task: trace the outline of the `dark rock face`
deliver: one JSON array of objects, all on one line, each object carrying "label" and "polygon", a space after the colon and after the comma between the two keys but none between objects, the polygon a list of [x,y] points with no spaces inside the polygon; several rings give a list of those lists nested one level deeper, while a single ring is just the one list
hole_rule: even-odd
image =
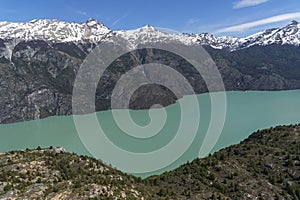
[{"label": "dark rock face", "polygon": [[23,42],[15,46],[12,53],[11,62],[1,63],[0,76],[0,83],[1,99],[0,104],[1,108],[0,119],[1,123],[9,123],[19,121],[41,118],[54,115],[64,115],[71,114],[71,105],[70,98],[72,91],[72,87],[76,72],[80,65],[81,60],[70,56],[63,52],[56,50],[43,41],[32,41],[27,43]]},{"label": "dark rock face", "polygon": [[255,46],[245,49],[233,52],[211,49],[213,48],[207,47],[206,49],[215,61],[221,73],[227,90],[276,90],[299,89],[300,83],[299,81],[300,77],[299,65],[300,67],[300,48],[298,47],[286,45],[283,46],[279,45],[270,45],[268,46]]},{"label": "dark rock face", "polygon": [[[10,123],[41,118],[56,115],[67,115],[72,114],[72,91],[77,72],[83,61],[95,44],[53,43],[38,40],[34,41],[21,42],[17,44],[0,39],[0,123]],[[222,76],[226,90],[275,90],[300,89],[300,47],[271,45],[269,46],[256,46],[233,52],[222,50],[216,50],[209,47],[205,47],[217,65]],[[190,83],[196,93],[203,93],[208,91],[205,83],[201,76],[189,63],[166,52],[150,49],[145,49],[130,54],[126,54],[109,66],[99,81],[95,97],[96,111],[111,109],[110,98],[115,85],[122,75],[136,66],[149,63],[161,63],[170,66],[184,76]],[[130,100],[130,109],[148,109],[154,104],[159,104],[166,106],[175,102],[177,98],[168,88],[155,84],[144,86],[135,91]]]}]

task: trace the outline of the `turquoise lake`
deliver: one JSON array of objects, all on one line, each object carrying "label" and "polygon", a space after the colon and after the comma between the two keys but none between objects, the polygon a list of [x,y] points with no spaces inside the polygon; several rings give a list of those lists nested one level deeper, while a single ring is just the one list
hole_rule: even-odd
[{"label": "turquoise lake", "polygon": [[[218,140],[211,153],[219,150],[222,148],[238,143],[249,136],[253,132],[259,129],[268,128],[272,126],[281,125],[295,124],[300,122],[300,90],[291,90],[287,91],[258,91],[236,92],[226,92],[227,103],[226,108],[227,109],[224,127]],[[0,124],[0,152],[6,152],[12,150],[20,150],[29,148],[56,146],[64,147],[67,151],[92,156],[82,143],[76,129],[72,116],[55,116],[44,119],[11,124]],[[162,148],[172,140],[179,127],[181,114],[179,103],[166,107],[166,112],[168,116],[165,124],[159,133],[149,138],[136,138],[124,133],[116,124],[113,118],[111,111],[105,111],[96,113],[98,120],[108,139],[117,146],[127,151],[138,153],[144,153]],[[173,163],[161,169],[152,172],[133,174],[143,177],[164,172],[175,168],[198,157],[200,147],[209,124],[211,107],[209,94],[201,94],[196,96],[199,102],[200,110],[200,121],[196,121],[191,117],[187,119],[191,123],[199,123],[199,128],[195,137],[192,143],[186,151]],[[149,111],[145,110],[134,111],[130,110],[130,114],[135,122],[140,125],[146,125],[150,122]],[[179,101],[186,105],[189,110],[193,111],[193,104],[189,105],[189,97],[185,97]],[[188,134],[190,129],[186,128],[183,130]],[[141,163],[128,163],[128,165],[132,164],[137,165]],[[106,159],[98,158],[100,159],[107,163]],[[119,169],[123,167],[112,165]],[[125,111],[119,110],[120,115]],[[121,160],[123,158],[116,158]]]}]

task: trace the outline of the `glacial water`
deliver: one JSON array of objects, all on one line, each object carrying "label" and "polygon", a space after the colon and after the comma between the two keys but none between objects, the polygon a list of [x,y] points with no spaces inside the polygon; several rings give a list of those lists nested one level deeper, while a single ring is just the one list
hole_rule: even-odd
[{"label": "glacial water", "polygon": [[[291,90],[289,91],[258,91],[236,92],[226,92],[227,103],[226,107],[227,109],[225,123],[221,134],[216,144],[210,152],[214,152],[222,148],[238,143],[249,136],[253,132],[259,129],[267,128],[272,126],[294,124],[300,122],[300,90]],[[56,146],[64,147],[67,151],[92,156],[82,143],[75,127],[74,121],[72,116],[55,116],[44,119],[11,124],[0,124],[0,152],[6,152],[12,150],[19,150],[30,148]],[[167,144],[174,139],[180,125],[181,113],[179,103],[166,107],[168,117],[164,126],[158,134],[148,138],[136,138],[124,133],[116,124],[113,118],[111,111],[105,111],[96,113],[99,122],[108,139],[115,145],[124,150],[136,153],[145,153],[161,149]],[[188,124],[199,123],[199,128],[195,137],[192,143],[186,151],[173,163],[161,169],[147,173],[135,174],[143,177],[168,171],[196,158],[208,127],[210,120],[211,103],[209,94],[201,94],[197,96],[200,107],[200,121],[193,119],[193,115],[184,117]],[[140,125],[147,125],[150,121],[148,110],[140,110],[138,111],[130,111],[133,120]],[[189,97],[185,97],[179,101],[188,107],[192,113],[194,104],[189,104]],[[189,134],[189,128],[184,128],[184,134]],[[127,163],[130,165],[139,165],[142,163]],[[115,165],[113,166],[122,170],[122,166]],[[101,144],[101,141],[91,141],[92,142]],[[120,110],[119,112],[121,116],[124,111]],[[127,161],[120,157],[121,162]],[[110,151],[105,153],[110,156]]]}]

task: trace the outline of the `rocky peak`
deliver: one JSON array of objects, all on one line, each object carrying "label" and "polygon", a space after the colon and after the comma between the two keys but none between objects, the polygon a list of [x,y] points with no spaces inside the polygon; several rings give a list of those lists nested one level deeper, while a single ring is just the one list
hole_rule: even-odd
[{"label": "rocky peak", "polygon": [[90,18],[84,23],[88,26],[91,27],[95,27],[99,28],[99,27],[103,28],[108,29],[106,26],[97,20],[92,18]]},{"label": "rocky peak", "polygon": [[37,20],[33,20],[29,22],[22,22],[18,23],[12,22],[0,22],[0,38],[5,39],[17,39],[21,41],[36,40],[41,40],[57,42],[82,42],[86,41],[93,42],[101,41],[108,34],[112,31],[111,30],[98,21],[93,19],[89,19],[86,23],[79,24],[79,23],[59,21],[60,20],[48,20],[41,19]]},{"label": "rocky peak", "polygon": [[291,25],[298,25],[300,23],[296,21],[297,20],[292,20]]},{"label": "rocky peak", "polygon": [[157,32],[159,31],[152,26],[148,24],[149,25],[144,26],[138,30],[143,31],[145,31],[150,32],[148,31],[153,32]]}]

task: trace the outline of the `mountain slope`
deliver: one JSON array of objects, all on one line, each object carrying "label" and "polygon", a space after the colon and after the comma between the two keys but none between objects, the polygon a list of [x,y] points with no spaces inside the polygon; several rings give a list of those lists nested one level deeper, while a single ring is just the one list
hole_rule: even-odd
[{"label": "mountain slope", "polygon": [[78,156],[74,154],[65,153],[64,149],[58,148],[42,149],[38,148],[37,150],[29,150],[22,152],[11,152],[0,156],[0,199],[89,199],[125,199],[143,199],[143,194],[135,188],[139,185],[139,179],[135,177],[126,175],[121,172],[103,164],[95,159],[84,156]]},{"label": "mountain slope", "polygon": [[[127,31],[112,31],[96,20],[91,19],[81,24],[49,20],[38,20],[26,23],[20,23],[0,22],[0,91],[1,95],[0,104],[0,123],[11,123],[42,118],[55,115],[72,115],[72,102],[71,102],[73,86],[78,70],[86,57],[96,45],[111,38],[112,35],[117,35],[127,40],[131,48],[150,41],[162,43],[175,40],[187,45],[194,44],[202,44],[215,62],[223,79],[226,90],[277,90],[300,89],[300,52],[298,44],[299,34],[299,23],[293,22],[285,27],[263,32],[247,38],[218,37],[208,34],[172,34],[164,33],[150,26],[146,26],[139,29]],[[122,75],[130,70],[135,66],[155,62],[162,62],[176,70],[187,78],[190,82],[196,94],[207,92],[207,87],[202,77],[194,70],[190,64],[165,52],[148,49],[135,51],[135,56],[127,54],[120,58],[120,62],[114,62],[99,83],[97,88],[95,102],[97,111],[111,109],[110,97],[115,85]],[[176,101],[175,95],[164,87],[157,85],[140,87],[130,100],[130,109],[147,109],[154,104],[169,105]]]},{"label": "mountain slope", "polygon": [[300,44],[300,24],[296,21],[292,21],[291,23],[284,27],[280,28],[275,28],[266,30],[247,37],[242,40],[246,40],[245,41],[242,45],[242,47],[248,47],[256,45],[264,45],[264,46],[272,44],[279,44],[284,45],[286,44],[299,46]]},{"label": "mountain slope", "polygon": [[163,196],[169,196],[181,199],[300,199],[300,126],[290,126],[280,126],[256,132],[251,135],[245,140],[239,144],[228,147],[204,159],[197,159],[178,168],[173,171],[165,173],[159,176],[146,179],[148,184],[153,185],[156,191]]},{"label": "mountain slope", "polygon": [[203,159],[197,159],[174,170],[158,176],[154,176],[143,180],[123,173],[103,164],[99,161],[89,157],[66,153],[60,148],[41,149],[12,152],[0,155],[0,199],[15,198],[19,199],[30,198],[36,198],[49,199],[53,198],[66,199],[169,199],[300,199],[300,125],[278,127],[255,132],[244,141],[239,144],[228,147]]}]

